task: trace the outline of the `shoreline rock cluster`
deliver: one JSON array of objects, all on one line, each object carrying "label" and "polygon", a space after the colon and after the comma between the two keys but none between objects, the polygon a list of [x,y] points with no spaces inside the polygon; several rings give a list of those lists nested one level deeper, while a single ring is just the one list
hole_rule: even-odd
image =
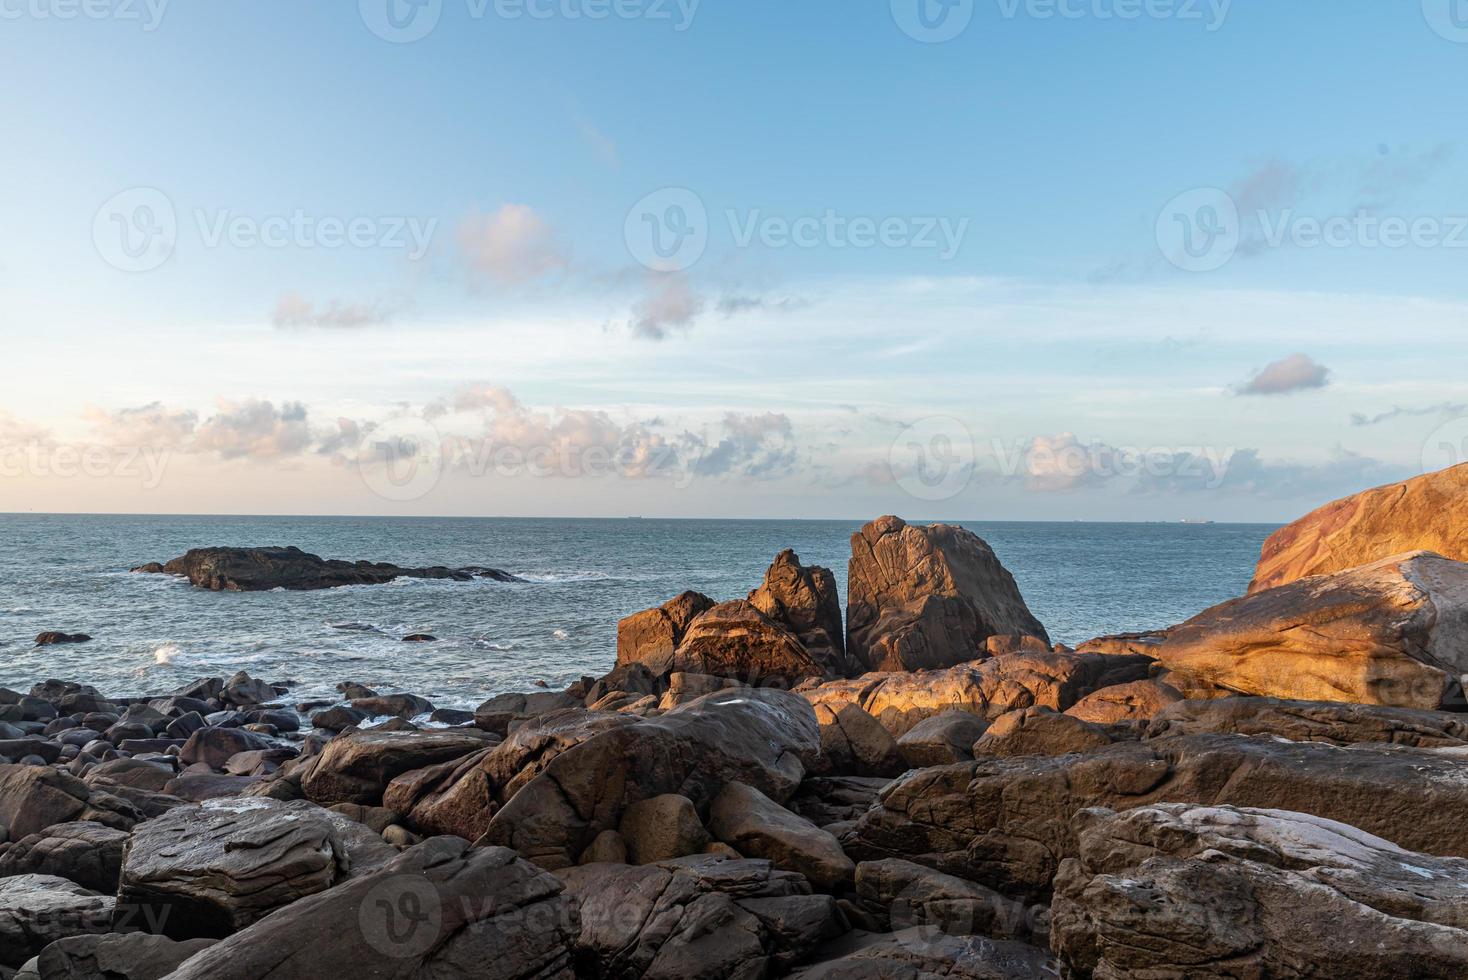
[{"label": "shoreline rock cluster", "polygon": [[[1308,553],[1310,570],[1153,633],[1098,638],[1073,649],[1053,643],[990,548],[967,530],[880,518],[853,536],[845,617],[832,574],[784,551],[748,597],[722,602],[690,591],[621,621],[612,671],[559,690],[496,695],[471,712],[438,709],[423,697],[342,682],[339,701],[292,703],[288,686],[239,674],[149,696],[112,697],[75,682],[48,681],[0,699],[0,976],[200,980],[355,976],[397,978],[902,978],[1463,977],[1468,972],[1468,713],[1460,711],[1468,653],[1468,554],[1425,551],[1425,542],[1453,542],[1452,507],[1421,508],[1383,539],[1381,507],[1402,496],[1371,491],[1275,538],[1309,545],[1266,548],[1259,582],[1280,577],[1278,555]],[[196,561],[204,587],[243,588],[267,580],[244,565]],[[1433,475],[1407,493],[1443,501],[1468,470]]]}]

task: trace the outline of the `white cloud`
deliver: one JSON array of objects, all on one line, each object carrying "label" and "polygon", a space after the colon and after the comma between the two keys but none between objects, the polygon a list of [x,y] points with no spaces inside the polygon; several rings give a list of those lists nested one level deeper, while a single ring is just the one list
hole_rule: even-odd
[{"label": "white cloud", "polygon": [[114,446],[179,449],[187,445],[194,435],[198,422],[198,415],[194,411],[169,409],[160,402],[154,402],[145,406],[121,409],[109,412],[95,407],[88,408],[83,416],[91,423],[101,439]]},{"label": "white cloud", "polygon": [[300,454],[310,447],[313,441],[304,404],[297,402],[285,402],[278,408],[270,401],[248,400],[241,402],[221,402],[219,412],[200,425],[193,446],[194,451],[215,453],[222,459],[277,459]]},{"label": "white cloud", "polygon": [[649,293],[632,307],[632,329],[636,336],[652,340],[665,340],[674,329],[687,329],[703,311],[706,305],[703,297],[697,293],[685,275],[678,273],[653,273],[649,278]]},{"label": "white cloud", "polygon": [[536,211],[526,205],[506,204],[493,214],[472,214],[463,220],[458,228],[457,239],[462,259],[472,278],[501,286],[520,285],[566,269],[569,265],[569,255],[550,226]]},{"label": "white cloud", "polygon": [[318,309],[315,304],[296,292],[287,292],[281,296],[272,315],[273,325],[281,329],[315,327],[349,329],[387,323],[392,319],[392,312],[381,305],[356,304],[345,304],[333,299],[326,307]]}]

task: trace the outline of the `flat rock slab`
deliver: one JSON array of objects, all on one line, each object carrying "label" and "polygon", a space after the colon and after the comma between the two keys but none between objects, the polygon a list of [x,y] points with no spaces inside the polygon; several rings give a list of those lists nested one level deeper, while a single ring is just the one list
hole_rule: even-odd
[{"label": "flat rock slab", "polygon": [[571,955],[580,917],[556,878],[501,848],[471,849],[466,841],[448,837],[432,839],[409,849],[377,871],[300,900],[186,961],[168,980],[302,980],[333,977],[398,980],[572,980]]},{"label": "flat rock slab", "polygon": [[1463,977],[1468,969],[1468,861],[1411,852],[1345,824],[1287,811],[1165,804],[1116,813],[1091,809],[1077,816],[1078,857],[1065,862],[1056,883],[1053,923],[1054,948],[1079,976],[1329,977],[1333,980],[1376,980],[1383,977]]},{"label": "flat rock slab", "polygon": [[217,591],[319,590],[344,586],[382,584],[401,578],[443,579],[461,581],[485,578],[510,582],[523,581],[517,577],[496,569],[478,567],[455,569],[439,566],[423,568],[405,568],[390,564],[359,561],[328,560],[293,547],[247,548],[209,548],[195,549],[158,567],[157,563],[137,567],[134,571],[148,573],[159,572],[186,577],[196,587]]},{"label": "flat rock slab", "polygon": [[48,875],[24,874],[0,879],[0,965],[17,968],[54,941],[68,937],[110,931],[116,902],[112,897],[100,894],[68,880]]},{"label": "flat rock slab", "polygon": [[17,974],[16,980],[149,980],[162,980],[187,959],[212,944],[212,940],[173,941],[163,936],[140,933],[78,936],[60,940],[46,947],[30,966],[30,973],[24,970]]},{"label": "flat rock slab", "polygon": [[305,801],[283,802],[260,797],[208,801],[196,806],[181,807],[139,826],[126,847],[121,875],[120,900],[135,906],[155,908],[166,914],[160,931],[175,939],[220,938],[252,924],[273,911],[385,864],[397,852],[367,827]]}]

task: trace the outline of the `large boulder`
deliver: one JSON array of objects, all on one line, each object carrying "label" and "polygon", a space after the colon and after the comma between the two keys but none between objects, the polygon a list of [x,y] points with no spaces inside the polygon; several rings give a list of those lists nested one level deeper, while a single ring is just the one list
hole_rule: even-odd
[{"label": "large boulder", "polygon": [[73,936],[110,932],[117,902],[110,896],[100,894],[69,880],[45,875],[24,874],[0,879],[0,965],[12,968],[20,967],[54,941]]},{"label": "large boulder", "polygon": [[394,778],[408,772],[459,759],[490,746],[492,738],[476,729],[421,731],[361,731],[334,738],[312,762],[301,778],[301,787],[306,798],[324,806],[342,803],[353,803],[370,806],[382,804],[384,791]]},{"label": "large boulder", "polygon": [[1067,714],[1060,714],[1042,706],[1011,711],[997,719],[976,741],[972,747],[973,756],[980,757],[1061,756],[1074,753],[1084,753],[1110,745],[1114,741],[1107,729]]},{"label": "large boulder", "polygon": [[1000,938],[1041,938],[1046,930],[1048,915],[1012,901],[981,885],[904,860],[865,861],[857,867],[855,883],[859,906],[878,925],[891,932],[925,925],[952,935],[984,935]]},{"label": "large boulder", "polygon": [[[163,573],[185,577],[196,587],[217,591],[319,590],[349,585],[383,584],[399,578],[443,579],[460,581],[487,578],[503,581],[522,581],[516,577],[500,570],[479,567],[454,569],[438,566],[423,568],[405,568],[390,564],[361,561],[326,560],[295,547],[265,547],[261,548],[196,548],[162,566]],[[133,571],[153,571],[156,566],[141,566]]]},{"label": "large boulder", "polygon": [[811,706],[798,696],[778,691],[736,690],[707,695],[657,717],[645,718],[617,714],[585,713],[580,719],[551,717],[555,730],[543,735],[532,722],[487,757],[492,782],[505,802],[495,813],[480,843],[510,846],[535,863],[553,869],[571,866],[603,830],[616,829],[626,808],[634,802],[671,792],[688,797],[702,813],[725,784],[743,781],[780,803],[790,798],[805,775],[805,763],[819,751],[819,729]]},{"label": "large boulder", "polygon": [[244,980],[349,977],[377,980],[468,980],[572,980],[571,947],[578,930],[578,914],[556,879],[503,848],[471,849],[466,841],[447,837],[430,839],[402,853],[387,866],[296,902],[187,960],[168,980]]},{"label": "large boulder", "polygon": [[836,838],[804,818],[784,808],[757,790],[734,781],[726,786],[710,807],[709,828],[715,838],[731,846],[743,856],[768,859],[777,868],[802,874],[819,890],[834,893],[849,889],[854,879],[855,865],[845,854]]},{"label": "large boulder", "polygon": [[772,619],[749,601],[738,600],[719,604],[702,613],[690,623],[672,659],[671,671],[735,679],[751,685],[787,687],[804,679],[830,676],[834,666],[816,659],[791,630]]},{"label": "large boulder", "polygon": [[990,721],[1011,710],[1038,705],[1062,712],[1096,690],[1145,678],[1151,662],[1144,657],[1057,653],[1021,653],[963,664],[941,670],[912,673],[876,673],[845,681],[836,681],[801,690],[801,694],[814,704],[856,703],[878,720],[896,737],[904,735],[923,720],[953,710],[965,711]]},{"label": "large boulder", "polygon": [[1049,641],[1044,628],[1028,609],[1014,581],[986,543],[971,532],[951,525],[912,526],[891,515],[871,522],[852,537],[848,579],[847,654],[867,671],[907,671],[947,667],[981,657],[990,636],[1027,635]]},{"label": "large boulder", "polygon": [[87,821],[122,830],[131,829],[143,816],[131,803],[104,791],[93,788],[69,773],[50,767],[0,764],[0,824],[8,829],[12,840],[24,838],[57,824]]},{"label": "large boulder", "polygon": [[1303,700],[1340,701],[1432,709],[1462,697],[1461,677],[1468,672],[1468,565],[1424,552],[1400,555],[1347,571],[1304,579],[1214,606],[1170,632],[1156,654],[1163,665],[1241,693]]},{"label": "large boulder", "polygon": [[619,833],[631,862],[635,864],[650,864],[698,853],[709,843],[709,836],[691,800],[678,794],[666,794],[635,802],[625,810],[620,821]]},{"label": "large boulder", "polygon": [[842,844],[857,861],[899,857],[979,882],[1010,896],[1041,899],[1048,891],[1060,860],[1077,852],[1070,819],[1082,809],[1098,806],[1121,810],[1162,802],[1277,807],[1348,823],[1412,849],[1443,855],[1468,856],[1468,824],[1460,818],[1468,809],[1468,760],[1439,752],[1375,745],[1337,746],[1231,735],[1195,735],[1141,743],[1124,741],[1086,754],[1046,757],[995,758],[913,772],[891,783]]},{"label": "large boulder", "polygon": [[1264,544],[1249,592],[1261,591],[1308,577],[1338,572],[1408,552],[1430,551],[1458,561],[1468,561],[1468,463],[1415,478],[1362,492],[1324,506],[1274,533]]},{"label": "large boulder", "polygon": [[990,721],[968,711],[954,710],[932,716],[919,723],[897,740],[897,745],[908,766],[915,768],[952,764],[972,760],[974,745],[989,727]]},{"label": "large boulder", "polygon": [[215,801],[175,809],[136,828],[124,852],[119,900],[134,906],[166,910],[158,930],[174,939],[221,938],[248,926],[275,910],[383,865],[396,856],[393,848],[363,825],[305,801],[284,802],[258,797]]},{"label": "large boulder", "polygon": [[39,874],[64,878],[93,891],[111,894],[117,890],[124,847],[129,836],[126,832],[91,822],[73,822],[54,825],[11,844],[0,856],[0,877],[28,874]]},{"label": "large boulder", "polygon": [[660,606],[625,617],[617,625],[617,666],[622,667],[636,663],[644,665],[656,676],[664,676],[670,671],[673,654],[692,620],[716,604],[714,600],[700,593],[688,590]]},{"label": "large boulder", "polygon": [[1183,700],[1183,695],[1169,684],[1156,679],[1148,679],[1104,688],[1087,696],[1065,711],[1068,715],[1092,723],[1106,725],[1123,723],[1144,722],[1151,719],[1168,706]]},{"label": "large boulder", "polygon": [[767,861],[701,856],[642,866],[595,864],[569,869],[560,873],[582,916],[575,950],[584,976],[678,980],[689,977],[716,978],[760,977],[769,974],[771,965],[787,966],[807,954],[812,946],[845,931],[834,899],[810,893],[810,885],[798,874],[773,870]]},{"label": "large boulder", "polygon": [[163,980],[187,959],[211,945],[214,941],[205,939],[177,942],[163,936],[135,932],[77,936],[61,939],[46,946],[35,960],[28,973],[24,970],[17,974],[16,980]]},{"label": "large boulder", "polygon": [[824,775],[894,776],[906,768],[903,755],[891,733],[856,703],[814,705],[816,716],[821,729],[821,753],[812,770]]},{"label": "large boulder", "polygon": [[787,549],[778,555],[767,571],[761,585],[749,594],[749,602],[771,619],[786,626],[797,638],[817,663],[823,665],[825,676],[840,677],[859,672],[864,668],[848,659],[846,653],[842,611],[834,575],[829,569],[818,566],[804,567],[795,551]]},{"label": "large boulder", "polygon": [[1383,977],[1468,977],[1468,861],[1413,852],[1342,823],[1280,810],[1164,804],[1117,813],[1093,809],[1078,815],[1078,857],[1065,862],[1056,883],[1052,942],[1064,962],[1080,977],[1329,977],[1333,980],[1376,980]]}]

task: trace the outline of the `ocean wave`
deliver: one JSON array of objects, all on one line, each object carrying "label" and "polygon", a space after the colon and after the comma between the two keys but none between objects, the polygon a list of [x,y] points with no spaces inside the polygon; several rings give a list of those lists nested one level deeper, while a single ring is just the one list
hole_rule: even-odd
[{"label": "ocean wave", "polygon": [[169,642],[157,647],[153,652],[154,665],[172,666],[177,658],[185,652],[176,644]]},{"label": "ocean wave", "polygon": [[520,578],[532,583],[547,584],[568,584],[581,582],[608,581],[615,580],[619,577],[606,572],[594,571],[589,572],[549,573],[518,573]]},{"label": "ocean wave", "polygon": [[555,639],[564,641],[570,639],[570,633],[565,629],[559,628],[553,631],[552,636]]}]

